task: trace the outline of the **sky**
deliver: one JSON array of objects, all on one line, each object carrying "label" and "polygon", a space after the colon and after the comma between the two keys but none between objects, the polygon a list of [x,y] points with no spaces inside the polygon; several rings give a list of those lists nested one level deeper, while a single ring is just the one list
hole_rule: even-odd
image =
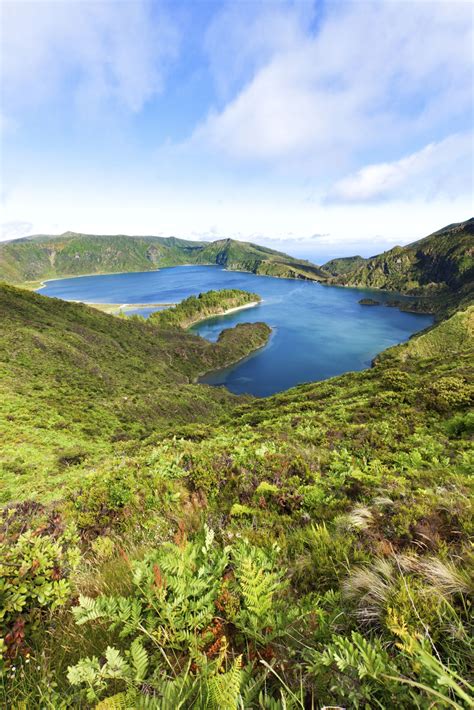
[{"label": "sky", "polygon": [[341,255],[378,253],[396,244],[406,244],[448,224],[473,216],[473,46],[474,2],[391,0],[340,2],[336,0],[61,0],[1,0],[0,94],[0,240],[40,233],[59,234],[68,230],[98,234],[157,235],[209,240],[230,237],[262,244],[318,261]]}]

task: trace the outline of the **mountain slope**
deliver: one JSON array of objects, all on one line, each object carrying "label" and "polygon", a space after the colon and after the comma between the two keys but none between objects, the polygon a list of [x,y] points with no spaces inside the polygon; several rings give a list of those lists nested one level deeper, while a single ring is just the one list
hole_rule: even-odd
[{"label": "mountain slope", "polygon": [[58,237],[42,236],[16,240],[0,244],[0,278],[13,283],[39,280],[61,276],[112,272],[153,270],[162,266],[178,265],[191,260],[193,252],[202,248],[201,243],[170,238],[144,237],[131,237],[123,235],[107,236],[87,235],[68,232]]},{"label": "mountain slope", "polygon": [[321,268],[325,271],[334,276],[342,275],[350,272],[364,264],[367,260],[359,255],[351,257],[342,257],[333,259],[325,263]]},{"label": "mountain slope", "polygon": [[202,251],[195,254],[195,258],[202,263],[215,263],[224,266],[230,270],[243,270],[263,275],[270,275],[288,278],[304,278],[312,280],[323,280],[327,277],[320,268],[310,262],[296,259],[280,252],[250,243],[228,239],[216,241],[204,247]]},{"label": "mountain slope", "polygon": [[109,316],[82,305],[50,299],[8,285],[0,288],[0,425],[3,507],[0,511],[0,651],[6,672],[0,684],[0,704],[6,707],[53,707],[238,707],[240,693],[246,708],[297,707],[348,706],[393,708],[463,707],[458,695],[468,699],[473,619],[468,595],[472,585],[472,494],[473,306],[378,357],[372,369],[301,386],[262,400],[234,397],[223,389],[192,384],[199,370],[224,364],[265,342],[269,331],[263,323],[228,329],[216,345],[178,329]]},{"label": "mountain slope", "polygon": [[0,243],[0,279],[16,284],[65,276],[100,273],[114,273],[128,271],[149,271],[164,267],[186,264],[218,264],[229,269],[250,271],[256,273],[294,278],[320,279],[325,277],[320,268],[308,262],[297,260],[285,254],[253,244],[227,239],[210,243],[190,241],[174,238],[88,235],[67,232],[59,236],[42,235]]},{"label": "mountain slope", "polygon": [[[470,487],[472,415],[472,308],[385,354],[372,369],[298,387],[264,400],[239,400],[218,389],[189,384],[189,377],[212,347],[177,330],[163,331],[138,321],[108,317],[79,304],[68,304],[5,286],[0,306],[7,317],[2,387],[7,396],[2,415],[4,509],[0,513],[0,576],[4,582],[0,628],[8,676],[0,691],[4,707],[42,707],[46,696],[52,707],[149,706],[151,688],[170,707],[210,707],[194,700],[209,687],[223,689],[231,671],[221,671],[221,652],[236,659],[231,702],[212,707],[234,707],[234,695],[257,688],[246,708],[282,707],[296,697],[301,707],[346,706],[349,692],[354,706],[431,708],[430,688],[448,700],[446,678],[463,685],[472,658],[469,593],[472,568]],[[278,675],[269,674],[259,659],[277,664]],[[111,663],[123,657],[124,676]],[[97,677],[93,702],[87,684]]]},{"label": "mountain slope", "polygon": [[190,333],[137,319],[123,319],[107,315],[87,306],[49,298],[0,283],[0,369],[1,387],[0,408],[2,489],[0,497],[4,500],[14,494],[10,487],[30,493],[48,490],[66,475],[69,466],[112,450],[116,441],[134,439],[152,431],[163,430],[180,422],[211,421],[224,412],[236,398],[225,390],[198,386],[193,383],[198,374],[236,362],[267,341],[270,330],[264,323],[244,324],[224,331],[216,344]]},{"label": "mountain slope", "polygon": [[348,259],[342,260],[339,266],[336,259],[323,267],[333,274],[332,282],[352,286],[359,286],[400,292],[426,297],[438,306],[467,304],[473,295],[474,273],[474,217],[464,222],[450,225],[424,238],[404,247],[397,246],[388,251],[365,260],[359,261],[360,257],[353,257],[354,267],[348,269],[351,265]]}]

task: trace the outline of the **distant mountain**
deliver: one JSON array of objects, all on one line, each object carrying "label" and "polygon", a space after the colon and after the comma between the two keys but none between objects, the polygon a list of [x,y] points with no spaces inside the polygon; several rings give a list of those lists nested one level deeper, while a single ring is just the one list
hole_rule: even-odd
[{"label": "distant mountain", "polygon": [[147,271],[184,264],[216,264],[231,270],[242,270],[260,275],[313,280],[333,284],[388,290],[416,296],[419,300],[415,309],[445,312],[470,303],[473,296],[474,268],[474,218],[463,222],[450,225],[422,239],[404,247],[397,246],[381,254],[365,259],[360,256],[336,258],[320,266],[256,244],[228,239],[207,242],[149,236],[135,237],[123,235],[107,236],[67,232],[59,236],[41,235],[0,243],[0,280],[18,284],[60,277],[89,274]]},{"label": "distant mountain", "polygon": [[403,247],[397,246],[379,255],[366,259],[358,256],[344,259],[336,259],[321,267],[332,275],[330,282],[351,286],[357,286],[401,292],[429,299],[435,309],[451,305],[467,304],[474,296],[474,217],[464,222],[450,225],[422,239]]},{"label": "distant mountain", "polygon": [[364,264],[368,260],[360,256],[354,256],[350,257],[344,257],[332,259],[323,265],[322,268],[333,276],[337,276],[352,272],[355,269]]},{"label": "distant mountain", "polygon": [[150,271],[160,268],[185,264],[218,264],[232,270],[240,270],[276,276],[317,280],[326,278],[324,272],[314,264],[296,259],[283,253],[253,244],[226,239],[209,243],[151,236],[133,237],[124,235],[104,236],[67,232],[59,236],[41,235],[0,243],[0,278],[11,283],[24,283],[59,277],[86,274]]}]

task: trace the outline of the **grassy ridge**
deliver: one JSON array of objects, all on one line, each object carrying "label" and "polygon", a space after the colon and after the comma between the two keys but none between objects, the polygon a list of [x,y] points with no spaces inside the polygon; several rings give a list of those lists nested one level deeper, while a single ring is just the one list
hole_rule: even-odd
[{"label": "grassy ridge", "polygon": [[206,371],[225,366],[242,358],[266,342],[270,330],[265,324],[246,324],[224,331],[217,343],[211,343],[197,336],[163,327],[159,328],[141,319],[120,319],[81,305],[47,298],[5,285],[0,287],[0,306],[2,314],[0,348],[1,375],[2,479],[1,497],[4,502],[16,497],[54,495],[54,486],[72,480],[72,471],[80,471],[84,460],[113,450],[114,442],[138,438],[152,431],[191,421],[210,421],[223,412],[234,398],[226,391],[192,385],[196,376]]},{"label": "grassy ridge", "polygon": [[58,237],[43,236],[12,241],[0,244],[0,279],[15,283],[42,280],[56,277],[98,273],[153,270],[161,266],[179,265],[191,260],[193,252],[201,246],[199,242],[187,242],[183,240],[163,239],[151,237],[135,238],[122,235],[108,236],[85,235],[68,232]]},{"label": "grassy ridge", "polygon": [[233,270],[241,270],[270,275],[300,278],[320,279],[324,277],[319,267],[270,249],[253,244],[226,239],[210,243],[190,241],[174,238],[87,235],[68,232],[59,236],[43,235],[0,243],[0,279],[13,283],[35,282],[51,278],[86,274],[149,271],[164,267],[186,264],[217,264]]},{"label": "grassy ridge", "polygon": [[356,256],[349,259],[334,260],[322,267],[333,274],[333,282],[353,286],[359,286],[413,294],[419,296],[435,310],[445,311],[469,304],[473,296],[474,270],[474,218],[464,222],[450,225],[425,238],[403,247],[397,247],[366,260]]}]

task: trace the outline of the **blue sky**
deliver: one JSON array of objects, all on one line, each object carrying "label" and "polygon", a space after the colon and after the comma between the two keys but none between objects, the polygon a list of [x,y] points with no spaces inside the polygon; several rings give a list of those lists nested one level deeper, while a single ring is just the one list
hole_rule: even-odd
[{"label": "blue sky", "polygon": [[3,239],[38,233],[84,232],[173,235],[195,239],[235,238],[255,241],[318,260],[339,254],[369,254],[416,239],[444,225],[471,217],[473,185],[473,3],[467,2],[383,1],[361,2],[273,0],[193,1],[104,0],[8,1],[1,2],[1,218]]}]

